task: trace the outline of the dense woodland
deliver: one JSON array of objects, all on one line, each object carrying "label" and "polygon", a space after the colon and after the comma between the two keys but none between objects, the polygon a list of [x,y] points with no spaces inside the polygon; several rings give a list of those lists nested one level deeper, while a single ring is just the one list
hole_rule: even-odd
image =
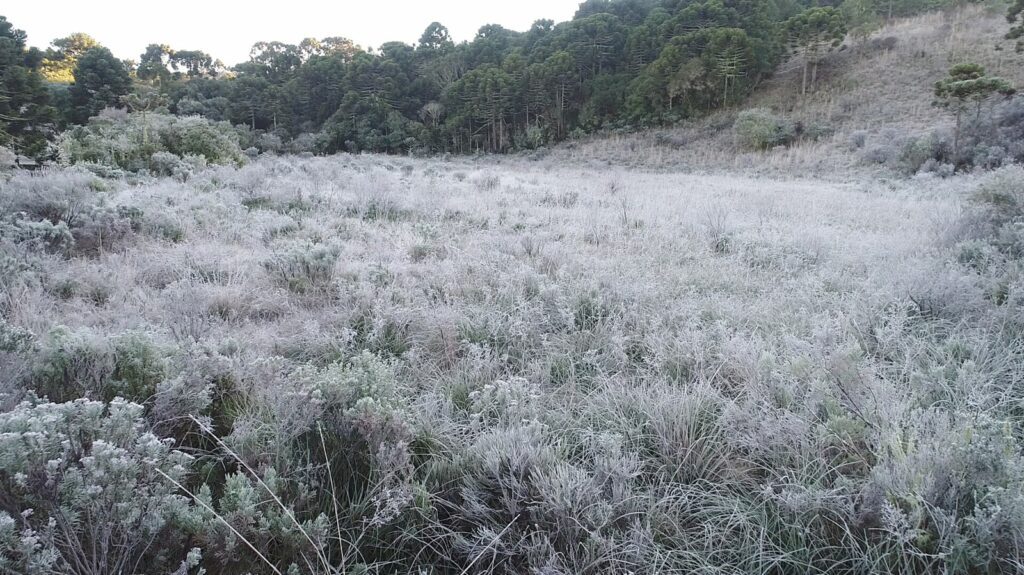
[{"label": "dense woodland", "polygon": [[85,33],[57,39],[45,50],[28,47],[26,35],[0,16],[0,144],[27,156],[42,158],[56,154],[48,144],[61,130],[86,123],[106,108],[124,108],[137,113],[160,112],[230,123],[263,149],[294,142],[291,150],[323,153],[370,151],[395,153],[490,152],[531,149],[597,130],[638,128],[691,118],[740,101],[790,54],[803,58],[802,94],[814,88],[818,61],[849,35],[862,37],[886,19],[956,4],[961,0],[718,0],[586,0],[570,22],[539,20],[525,33],[495,25],[482,26],[472,41],[455,44],[443,24],[431,23],[415,45],[392,41],[369,51],[344,38],[306,39],[299,43],[261,42],[252,47],[250,60],[229,69],[205,52],[152,43],[135,63],[119,60]]}]

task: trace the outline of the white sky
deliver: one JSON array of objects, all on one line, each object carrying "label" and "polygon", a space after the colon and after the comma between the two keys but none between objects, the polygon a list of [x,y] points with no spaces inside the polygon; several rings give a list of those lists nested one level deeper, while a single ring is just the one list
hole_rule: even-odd
[{"label": "white sky", "polygon": [[558,22],[571,19],[580,0],[325,0],[230,1],[216,0],[181,0],[165,3],[130,0],[52,0],[45,2],[10,0],[0,11],[17,28],[27,31],[29,45],[45,49],[53,39],[75,32],[87,32],[121,58],[137,60],[147,44],[167,44],[176,49],[203,50],[231,65],[248,59],[249,48],[256,42],[276,40],[296,44],[306,37],[340,36],[349,38],[364,48],[394,40],[414,43],[433,20],[447,26],[455,42],[471,39],[483,24],[495,23],[514,30],[526,30],[535,20],[545,18]]}]

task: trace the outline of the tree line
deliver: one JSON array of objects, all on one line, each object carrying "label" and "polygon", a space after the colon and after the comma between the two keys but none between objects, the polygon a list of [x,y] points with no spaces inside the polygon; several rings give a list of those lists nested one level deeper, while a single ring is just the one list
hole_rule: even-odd
[{"label": "tree line", "polygon": [[0,144],[31,156],[44,157],[55,133],[112,107],[202,116],[213,121],[224,121],[288,141],[302,136],[319,152],[502,152],[540,147],[575,135],[610,129],[628,129],[664,124],[706,113],[739,102],[791,52],[803,57],[802,94],[813,89],[819,59],[852,31],[864,33],[888,18],[949,5],[953,0],[585,0],[570,21],[537,20],[528,31],[517,32],[493,24],[482,26],[471,41],[455,43],[442,23],[430,23],[417,43],[389,42],[375,49],[363,49],[347,38],[306,39],[297,44],[261,41],[252,47],[249,60],[229,69],[205,52],[151,43],[135,62],[121,61],[85,33],[54,40],[47,50],[27,47],[25,34],[0,15]]}]

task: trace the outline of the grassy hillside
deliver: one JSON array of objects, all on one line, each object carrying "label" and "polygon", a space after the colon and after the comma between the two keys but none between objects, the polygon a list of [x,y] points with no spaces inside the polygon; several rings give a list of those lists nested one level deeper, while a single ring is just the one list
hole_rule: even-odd
[{"label": "grassy hillside", "polygon": [[[616,164],[696,171],[742,170],[845,178],[852,170],[860,172],[866,169],[861,154],[851,148],[851,138],[859,131],[867,132],[863,148],[886,143],[894,135],[921,134],[952,123],[946,113],[932,105],[934,83],[946,75],[951,66],[968,61],[984,65],[990,73],[1010,79],[1016,86],[1024,86],[1024,57],[1014,51],[1014,42],[1003,38],[1008,28],[1002,2],[949,12],[936,12],[892,22],[863,41],[848,40],[840,49],[831,54],[820,64],[817,87],[805,97],[800,96],[802,66],[798,57],[783,65],[772,78],[763,83],[743,106],[669,129],[610,137],[598,137],[562,147],[556,154],[570,161],[609,161]],[[802,142],[787,148],[763,153],[749,153],[736,148],[732,127],[739,110],[764,107],[808,126],[822,126],[833,133],[815,142]]]}]

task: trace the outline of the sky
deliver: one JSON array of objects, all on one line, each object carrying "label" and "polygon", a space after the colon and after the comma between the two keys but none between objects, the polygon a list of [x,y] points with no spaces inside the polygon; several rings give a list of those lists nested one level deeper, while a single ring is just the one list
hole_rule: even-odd
[{"label": "sky", "polygon": [[483,24],[495,23],[514,30],[527,30],[535,20],[547,18],[558,22],[571,19],[580,0],[334,0],[289,0],[267,1],[179,0],[168,3],[140,2],[136,0],[55,0],[36,2],[11,0],[0,11],[16,28],[27,31],[29,45],[45,49],[53,39],[81,31],[91,35],[122,59],[137,60],[148,44],[166,44],[175,49],[202,50],[230,65],[247,60],[250,48],[255,42],[274,40],[297,44],[305,37],[345,36],[365,48],[396,40],[414,44],[431,21],[437,21],[447,26],[455,42],[471,39]]}]

